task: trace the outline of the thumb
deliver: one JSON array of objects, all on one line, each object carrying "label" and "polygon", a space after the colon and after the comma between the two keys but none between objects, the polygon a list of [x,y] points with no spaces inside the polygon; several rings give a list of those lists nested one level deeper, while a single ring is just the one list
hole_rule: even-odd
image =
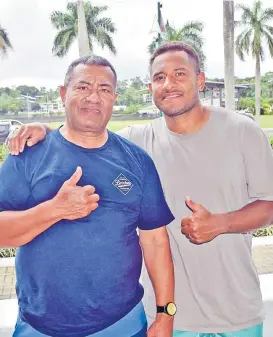
[{"label": "thumb", "polygon": [[72,186],[76,186],[80,179],[82,175],[82,168],[78,166],[76,169],[76,170],[72,176],[66,181],[67,185]]},{"label": "thumb", "polygon": [[201,205],[197,204],[191,200],[191,198],[187,196],[185,199],[185,202],[189,209],[194,213],[203,208]]}]

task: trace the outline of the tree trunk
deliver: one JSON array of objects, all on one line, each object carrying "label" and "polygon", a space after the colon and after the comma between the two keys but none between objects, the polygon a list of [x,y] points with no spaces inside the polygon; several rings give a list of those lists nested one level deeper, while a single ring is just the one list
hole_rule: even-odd
[{"label": "tree trunk", "polygon": [[224,49],[225,76],[225,107],[231,110],[235,110],[235,89],[234,66],[234,0],[223,0],[223,27]]},{"label": "tree trunk", "polygon": [[83,0],[78,0],[77,4],[78,24],[78,39],[79,51],[79,55],[80,57],[87,56],[91,55],[91,51],[88,36],[86,21],[85,13],[84,8],[84,4]]},{"label": "tree trunk", "polygon": [[256,64],[255,83],[255,101],[256,119],[257,122],[260,126],[260,116],[261,98],[261,83],[260,64],[260,55],[256,55]]}]

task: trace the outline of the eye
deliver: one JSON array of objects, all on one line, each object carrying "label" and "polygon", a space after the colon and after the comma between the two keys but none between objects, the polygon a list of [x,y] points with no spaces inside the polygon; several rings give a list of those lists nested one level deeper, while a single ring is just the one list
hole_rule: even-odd
[{"label": "eye", "polygon": [[176,77],[182,77],[186,75],[185,72],[181,71],[177,71],[176,73]]},{"label": "eye", "polygon": [[107,88],[100,88],[100,91],[104,93],[111,93],[111,90]]},{"label": "eye", "polygon": [[160,82],[164,81],[166,77],[163,75],[160,75],[156,76],[155,80],[156,82]]},{"label": "eye", "polygon": [[87,88],[87,86],[78,86],[77,89],[81,91],[85,91]]}]

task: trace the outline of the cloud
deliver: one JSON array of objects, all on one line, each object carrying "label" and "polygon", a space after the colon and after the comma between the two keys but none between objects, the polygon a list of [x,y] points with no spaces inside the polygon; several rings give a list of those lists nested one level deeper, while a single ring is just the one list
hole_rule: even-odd
[{"label": "cloud", "polygon": [[[14,52],[10,52],[7,58],[0,60],[0,86],[8,83],[8,85],[21,83],[54,86],[62,83],[67,68],[70,62],[78,56],[76,42],[67,56],[61,59],[52,56],[52,43],[56,33],[50,22],[50,13],[54,10],[64,10],[68,0],[10,0],[8,1],[0,1],[0,23],[8,32],[14,48]],[[120,79],[131,78],[137,76],[145,77],[148,72],[148,56],[147,48],[154,35],[149,34],[157,6],[157,0],[94,0],[91,4],[108,4],[109,10],[103,14],[112,18],[116,25],[118,30],[114,37],[114,42],[118,51],[117,56],[113,56],[106,50],[95,47],[95,52],[108,58],[116,68]],[[212,77],[223,77],[224,71],[222,16],[222,1],[218,0],[203,1],[195,0],[184,2],[180,0],[162,0],[164,19],[179,28],[184,22],[192,20],[200,20],[204,22],[205,53],[207,57],[207,76]],[[236,56],[235,70],[237,76],[253,76],[255,72],[255,63],[250,59],[244,63],[240,62]],[[272,61],[268,57],[266,62],[262,64],[262,72],[272,70]],[[264,6],[272,6],[272,0],[263,0]],[[250,4],[250,0],[242,0],[238,2]]]}]

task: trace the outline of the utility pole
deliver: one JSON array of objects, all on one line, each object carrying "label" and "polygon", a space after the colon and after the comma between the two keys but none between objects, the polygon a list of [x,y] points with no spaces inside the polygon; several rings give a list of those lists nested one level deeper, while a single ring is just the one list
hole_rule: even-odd
[{"label": "utility pole", "polygon": [[80,57],[87,56],[91,55],[91,51],[89,41],[87,29],[85,13],[84,8],[84,1],[82,0],[78,0],[77,3],[78,26],[78,35],[79,55]]}]

